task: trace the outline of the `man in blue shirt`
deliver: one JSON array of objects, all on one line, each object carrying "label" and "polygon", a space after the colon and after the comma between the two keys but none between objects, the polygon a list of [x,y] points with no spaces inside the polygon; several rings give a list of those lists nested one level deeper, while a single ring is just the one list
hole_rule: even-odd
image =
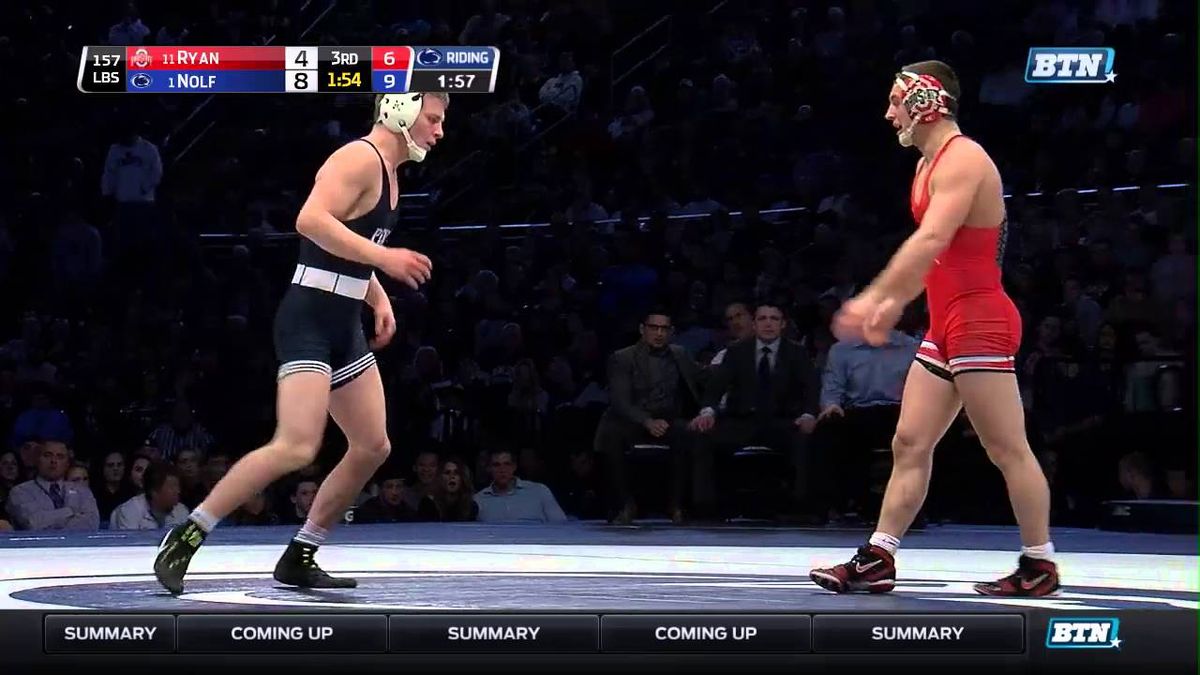
[{"label": "man in blue shirt", "polygon": [[[858,341],[842,341],[831,346],[822,378],[818,424],[814,439],[818,454],[827,470],[828,480],[821,482],[825,487],[824,501],[834,510],[844,510],[852,500],[861,511],[870,488],[867,468],[872,461],[871,451],[878,448],[891,449],[890,440],[898,422],[901,394],[906,376],[919,345],[918,340],[898,330],[892,330],[887,344],[877,347]],[[868,514],[876,512],[867,507]]]},{"label": "man in blue shirt", "polygon": [[541,483],[520,479],[515,476],[516,464],[512,453],[506,450],[493,450],[490,454],[490,466],[493,480],[489,486],[476,493],[475,500],[479,507],[478,522],[566,522],[566,516],[549,489]]}]

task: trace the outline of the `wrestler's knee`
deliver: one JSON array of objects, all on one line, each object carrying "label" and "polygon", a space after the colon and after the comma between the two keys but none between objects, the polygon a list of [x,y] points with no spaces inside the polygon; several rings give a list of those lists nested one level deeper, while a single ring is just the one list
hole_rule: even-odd
[{"label": "wrestler's knee", "polygon": [[915,466],[927,464],[930,459],[936,439],[930,434],[910,425],[903,425],[898,426],[892,440],[893,461],[897,467]]},{"label": "wrestler's knee", "polygon": [[389,438],[385,435],[381,435],[368,441],[352,444],[348,451],[350,455],[364,462],[378,466],[383,464],[390,455],[392,447]]},{"label": "wrestler's knee", "polygon": [[297,436],[279,435],[267,445],[272,454],[285,464],[287,472],[298,470],[314,462],[319,451],[320,444],[318,440]]},{"label": "wrestler's knee", "polygon": [[980,441],[990,461],[1003,472],[1019,465],[1027,461],[1037,462],[1028,443],[1024,438],[989,439],[980,434]]}]

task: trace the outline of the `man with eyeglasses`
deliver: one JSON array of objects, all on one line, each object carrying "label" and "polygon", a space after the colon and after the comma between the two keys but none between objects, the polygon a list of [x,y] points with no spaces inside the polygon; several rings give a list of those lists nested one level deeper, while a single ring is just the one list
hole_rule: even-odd
[{"label": "man with eyeglasses", "polygon": [[686,411],[694,410],[701,398],[699,367],[682,347],[669,344],[674,331],[671,317],[662,310],[650,310],[639,325],[640,339],[636,344],[613,353],[607,362],[610,405],[600,420],[595,437],[595,450],[606,458],[609,474],[611,502],[617,511],[613,523],[628,524],[636,516],[636,503],[629,488],[625,452],[631,446],[639,443],[668,445],[671,452],[668,509],[672,522],[683,523],[683,495],[693,435],[687,429]]}]

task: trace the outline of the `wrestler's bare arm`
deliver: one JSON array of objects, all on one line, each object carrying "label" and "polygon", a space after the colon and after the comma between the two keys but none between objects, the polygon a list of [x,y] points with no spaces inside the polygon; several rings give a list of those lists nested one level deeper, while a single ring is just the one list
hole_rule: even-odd
[{"label": "wrestler's bare arm", "polygon": [[350,143],[335,151],[320,169],[308,198],[298,214],[296,226],[299,233],[333,255],[349,260],[378,267],[378,259],[385,248],[350,230],[344,223],[351,216],[351,211],[364,193],[372,188],[378,176],[378,158],[366,143]]}]

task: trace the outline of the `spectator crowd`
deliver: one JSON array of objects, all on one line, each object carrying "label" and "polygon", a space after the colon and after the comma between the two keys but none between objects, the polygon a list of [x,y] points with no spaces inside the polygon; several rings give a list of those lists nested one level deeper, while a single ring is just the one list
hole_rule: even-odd
[{"label": "spectator crowd", "polygon": [[[885,347],[835,342],[827,329],[834,311],[875,275],[911,226],[906,197],[914,156],[899,149],[882,115],[889,76],[906,62],[939,57],[955,66],[964,85],[962,126],[993,153],[1009,191],[1005,284],[1021,311],[1026,334],[1017,365],[1030,438],[1051,483],[1055,524],[1094,525],[1104,499],[1194,498],[1196,242],[1194,55],[1195,8],[1186,3],[1036,0],[994,7],[986,3],[760,0],[738,3],[640,3],[626,14],[589,0],[503,0],[474,3],[340,1],[325,15],[321,4],[271,0],[235,6],[217,0],[186,8],[4,6],[0,50],[15,127],[26,130],[0,147],[12,178],[0,188],[9,206],[0,223],[0,529],[158,529],[184,518],[237,458],[273,431],[275,369],[270,324],[296,258],[289,225],[324,154],[363,131],[368,102],[349,97],[220,98],[197,113],[214,122],[190,148],[176,132],[200,102],[192,97],[78,98],[73,85],[81,44],[497,44],[504,64],[495,96],[452,98],[445,144],[402,177],[406,192],[428,188],[438,199],[419,224],[485,223],[475,229],[402,228],[391,241],[432,255],[435,278],[418,292],[390,285],[399,325],[393,344],[377,355],[387,391],[393,455],[345,518],[349,522],[632,520],[653,513],[681,522],[746,515],[822,522],[872,518],[887,476],[901,387],[926,318],[916,305]],[[954,424],[938,452],[926,518],[959,522],[1009,522],[1002,484],[964,418]],[[1028,44],[1112,45],[1120,60],[1115,84],[1087,88],[1027,86],[1020,71]],[[299,524],[346,441],[332,428],[317,462],[253,498],[229,519],[239,525]],[[647,59],[624,74],[609,65],[648,45]],[[673,26],[667,37],[641,31],[665,14]],[[246,236],[217,244],[199,235],[215,231]]]}]

